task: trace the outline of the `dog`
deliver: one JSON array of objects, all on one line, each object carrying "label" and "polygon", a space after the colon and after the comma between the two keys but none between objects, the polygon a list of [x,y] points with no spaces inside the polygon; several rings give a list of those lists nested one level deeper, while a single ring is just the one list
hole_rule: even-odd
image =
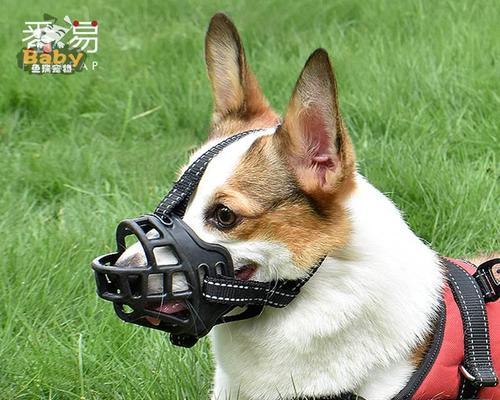
[{"label": "dog", "polygon": [[[442,258],[411,231],[395,204],[357,172],[354,147],[340,113],[335,76],[327,52],[321,48],[312,53],[299,76],[283,118],[271,108],[248,64],[239,35],[233,23],[223,14],[217,14],[211,19],[205,42],[206,63],[213,93],[214,111],[207,143],[192,155],[189,165],[213,145],[241,131],[256,130],[229,145],[210,161],[185,211],[184,222],[206,242],[223,245],[231,254],[238,279],[264,282],[299,279],[308,274],[312,266],[327,255],[314,275],[303,287],[299,296],[284,309],[265,308],[258,317],[216,326],[212,331],[212,346],[216,363],[212,399],[268,400],[306,398],[329,398],[352,392],[368,400],[392,399],[406,387],[431,350],[438,326],[447,279]],[[117,262],[121,266],[146,265],[145,255],[140,243],[125,250]],[[490,386],[480,393],[486,398],[500,399],[500,389]],[[171,263],[172,253],[164,247],[155,255],[165,264]],[[459,397],[459,387],[450,389],[453,394],[437,393],[435,399]],[[491,353],[500,353],[500,337],[491,337]],[[148,282],[150,292],[161,290],[161,280]],[[187,281],[178,278],[173,285],[180,290],[187,288]],[[178,312],[183,306],[176,302],[169,305],[168,313]],[[459,381],[459,365],[451,374]],[[499,329],[500,318],[490,320]],[[150,323],[160,323],[149,316]],[[459,268],[468,267],[457,261]],[[495,303],[488,303],[488,312]]]}]

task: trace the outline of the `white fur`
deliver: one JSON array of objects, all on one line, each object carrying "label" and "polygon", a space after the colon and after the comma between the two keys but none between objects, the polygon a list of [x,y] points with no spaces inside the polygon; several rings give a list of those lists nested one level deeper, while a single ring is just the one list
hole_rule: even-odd
[{"label": "white fur", "polygon": [[[258,318],[217,326],[212,333],[216,365],[213,399],[266,400],[293,397],[297,395],[333,395],[346,391],[354,391],[369,400],[388,400],[405,385],[413,370],[410,360],[411,350],[426,334],[439,301],[439,293],[444,281],[436,254],[411,232],[394,204],[358,174],[355,191],[347,203],[353,230],[349,246],[340,254],[330,255],[294,301],[284,309],[267,308]],[[204,225],[204,212],[214,193],[232,174],[253,141],[270,130],[253,134],[227,147],[210,163],[186,212],[185,220],[203,240],[227,246],[237,267],[252,261],[260,266],[255,279],[268,280],[278,277],[293,278],[301,271],[292,264],[290,251],[281,243],[232,241]],[[141,249],[135,248],[136,254],[126,256],[140,258]]]},{"label": "white fur", "polygon": [[411,349],[428,333],[429,324],[436,309],[443,280],[436,255],[411,232],[394,205],[358,174],[356,191],[347,204],[353,225],[353,237],[347,249],[336,257],[328,257],[313,278],[304,286],[298,298],[283,310],[268,308],[259,318],[220,326],[214,329],[214,348],[217,367],[213,398],[219,398],[262,399],[292,398],[296,393],[306,395],[332,395],[347,391],[353,391],[370,400],[389,399],[403,387],[413,370],[409,361]]}]

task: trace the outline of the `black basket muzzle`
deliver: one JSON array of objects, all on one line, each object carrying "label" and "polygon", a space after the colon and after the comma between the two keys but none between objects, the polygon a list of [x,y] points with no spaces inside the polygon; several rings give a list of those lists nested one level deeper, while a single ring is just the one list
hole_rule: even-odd
[{"label": "black basket muzzle", "polygon": [[[174,344],[186,347],[194,345],[199,338],[207,334],[216,324],[250,318],[259,314],[265,305],[279,308],[284,307],[296,297],[302,287],[317,269],[322,260],[303,278],[295,281],[284,280],[273,282],[244,281],[236,279],[232,259],[226,248],[203,241],[182,219],[190,199],[210,161],[228,145],[257,131],[245,131],[225,139],[208,150],[192,163],[157,207],[154,214],[121,221],[116,230],[117,251],[97,258],[92,262],[97,284],[97,291],[99,296],[114,303],[114,308],[119,317],[124,321],[168,332]],[[127,236],[135,236],[142,247],[145,257],[145,263],[126,263],[119,259],[127,249],[126,240]],[[159,262],[158,251],[168,251],[173,261]],[[239,314],[228,313],[239,306],[244,307]]]},{"label": "black basket muzzle", "polygon": [[[235,277],[231,256],[223,246],[207,243],[200,239],[181,218],[175,215],[160,219],[152,214],[134,219],[123,220],[118,226],[116,233],[117,251],[97,258],[92,262],[99,296],[114,303],[115,310],[119,317],[125,321],[152,328],[170,332],[175,344],[188,345],[197,338],[204,336],[235,305],[210,302],[202,294],[204,282],[209,278],[224,277],[230,279]],[[127,236],[135,236],[142,246],[146,260],[146,266],[122,266],[115,264],[126,249],[126,240]],[[156,255],[160,249],[170,253],[176,261],[165,265],[160,264]],[[166,306],[176,304],[179,311],[171,313],[166,311]],[[153,292],[151,287],[154,282],[157,288]]]}]

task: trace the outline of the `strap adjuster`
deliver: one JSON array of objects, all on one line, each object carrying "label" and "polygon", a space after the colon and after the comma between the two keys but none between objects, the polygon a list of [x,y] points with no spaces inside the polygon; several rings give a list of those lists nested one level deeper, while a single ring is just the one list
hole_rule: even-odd
[{"label": "strap adjuster", "polygon": [[465,379],[470,382],[473,383],[476,381],[476,377],[469,372],[462,363],[459,367],[460,372],[464,378]]},{"label": "strap adjuster", "polygon": [[484,301],[487,302],[496,301],[500,296],[500,258],[494,258],[483,263],[479,266],[473,276],[476,280],[484,296]]},{"label": "strap adjuster", "polygon": [[474,386],[479,387],[492,387],[497,385],[498,381],[496,375],[484,376],[479,375],[479,379],[474,375],[468,371],[464,364],[459,365],[459,370],[464,379]]},{"label": "strap adjuster", "polygon": [[462,376],[460,387],[460,394],[458,398],[460,400],[476,399],[480,389],[486,387],[492,387],[497,385],[497,379],[495,374],[491,375],[487,374],[484,376],[477,371],[478,373],[477,377],[469,372],[469,370],[462,363],[459,367],[460,373]]}]

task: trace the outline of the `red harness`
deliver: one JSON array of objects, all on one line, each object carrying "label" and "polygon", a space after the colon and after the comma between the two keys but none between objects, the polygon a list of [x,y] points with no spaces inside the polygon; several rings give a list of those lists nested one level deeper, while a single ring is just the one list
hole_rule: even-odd
[{"label": "red harness", "polygon": [[[500,400],[500,387],[496,373],[500,371],[500,301],[495,301],[500,298],[500,259],[494,259],[486,262],[477,267],[465,261],[447,258],[443,258],[442,263],[446,270],[448,280],[445,288],[439,321],[432,343],[418,370],[412,375],[408,383],[392,400],[469,400],[473,399],[490,400]],[[339,396],[314,398],[320,400],[364,400],[351,392]]]},{"label": "red harness", "polygon": [[[444,296],[445,316],[443,325],[439,337],[434,338],[435,342],[439,340],[442,344],[434,343],[430,350],[437,351],[431,366],[422,382],[411,398],[415,400],[431,400],[458,399],[463,398],[461,391],[462,380],[467,378],[467,372],[460,369],[464,361],[464,325],[460,309],[449,284],[446,285]],[[494,369],[500,372],[500,301],[490,301],[485,304],[487,316],[487,322],[489,329],[490,351]],[[476,396],[480,399],[500,400],[500,385],[487,387],[480,387]],[[453,259],[446,260],[465,270],[471,276],[476,273],[476,267],[464,261]]]}]

